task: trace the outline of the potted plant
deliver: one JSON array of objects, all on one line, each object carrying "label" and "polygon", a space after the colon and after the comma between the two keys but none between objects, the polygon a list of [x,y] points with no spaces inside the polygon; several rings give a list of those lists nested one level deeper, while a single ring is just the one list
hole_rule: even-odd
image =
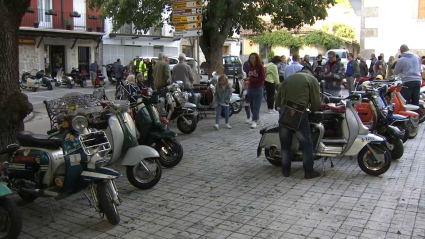
[{"label": "potted plant", "polygon": [[50,15],[57,16],[57,14],[53,9],[49,9],[49,10],[45,12],[45,15]]},{"label": "potted plant", "polygon": [[89,15],[88,18],[91,19],[98,19],[98,16],[94,15]]},{"label": "potted plant", "polygon": [[92,28],[93,30],[92,26],[88,26],[88,31],[91,32],[92,32]]},{"label": "potted plant", "polygon": [[26,12],[30,13],[34,13],[34,10],[31,6],[27,8],[29,9],[26,10]]},{"label": "potted plant", "polygon": [[68,20],[65,20],[66,30],[71,30],[72,26],[72,21],[70,19],[66,19]]},{"label": "potted plant", "polygon": [[96,29],[97,32],[101,32],[102,30],[103,29],[99,26],[97,26]]},{"label": "potted plant", "polygon": [[38,21],[34,21],[33,25],[34,23],[34,28],[38,28],[39,26],[39,22]]},{"label": "potted plant", "polygon": [[77,18],[81,17],[81,13],[80,15],[77,11],[73,11],[75,12],[70,13],[70,17],[74,17]]}]

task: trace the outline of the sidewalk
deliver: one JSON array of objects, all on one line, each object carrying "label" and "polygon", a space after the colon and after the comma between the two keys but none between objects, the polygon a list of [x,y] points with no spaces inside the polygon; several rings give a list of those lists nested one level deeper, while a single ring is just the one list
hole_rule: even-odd
[{"label": "sidewalk", "polygon": [[[270,165],[263,156],[256,158],[256,151],[260,136],[259,131],[261,127],[250,129],[243,121],[246,114],[243,112],[230,118],[233,129],[212,130],[213,116],[199,122],[203,131],[202,138],[198,135],[179,137],[184,148],[184,156],[182,162],[174,168],[164,169],[161,181],[152,189],[143,191],[132,187],[124,176],[116,181],[123,203],[118,208],[121,215],[121,223],[114,227],[96,213],[89,205],[82,192],[60,201],[52,201],[52,208],[57,221],[51,222],[47,199],[41,198],[30,204],[23,205],[16,195],[15,200],[19,203],[24,223],[22,238],[212,238],[407,238],[425,238],[425,199],[424,181],[425,177],[424,148],[424,134],[420,133],[416,138],[407,142],[403,158],[392,162],[392,166],[384,175],[373,177],[366,174],[359,168],[356,159],[334,159],[335,167],[330,169],[330,163],[326,162],[326,176],[311,180],[305,180],[301,163],[293,163],[291,176],[287,178],[282,177],[281,168]],[[277,122],[277,115],[262,114],[262,118],[268,126]],[[322,165],[321,161],[315,161],[315,169],[321,171]],[[124,167],[116,167],[120,172],[125,173]],[[420,132],[425,129],[422,124]],[[35,127],[45,127],[40,124]]]}]

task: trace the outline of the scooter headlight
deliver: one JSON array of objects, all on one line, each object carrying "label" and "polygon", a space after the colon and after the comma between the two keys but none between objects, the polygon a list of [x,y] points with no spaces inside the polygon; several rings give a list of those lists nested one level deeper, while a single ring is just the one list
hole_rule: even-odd
[{"label": "scooter headlight", "polygon": [[84,133],[88,126],[88,121],[85,117],[81,116],[77,116],[72,119],[72,128],[77,131],[77,132],[81,134]]}]

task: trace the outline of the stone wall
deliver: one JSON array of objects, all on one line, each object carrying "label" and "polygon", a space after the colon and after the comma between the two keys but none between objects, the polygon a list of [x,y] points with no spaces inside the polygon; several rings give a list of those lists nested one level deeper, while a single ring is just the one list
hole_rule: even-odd
[{"label": "stone wall", "polygon": [[38,53],[36,50],[36,46],[34,45],[19,45],[19,71],[20,75],[23,71],[31,71],[34,69],[38,69],[40,64],[39,59]]}]

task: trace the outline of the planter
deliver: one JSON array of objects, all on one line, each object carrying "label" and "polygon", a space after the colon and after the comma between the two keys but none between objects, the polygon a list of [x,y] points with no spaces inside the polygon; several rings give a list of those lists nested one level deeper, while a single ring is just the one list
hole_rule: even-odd
[{"label": "planter", "polygon": [[92,32],[92,28],[88,28],[88,32]]},{"label": "planter", "polygon": [[81,16],[81,14],[76,13],[78,14],[70,13],[70,17],[76,18],[80,18]]},{"label": "planter", "polygon": [[103,31],[102,30],[102,28],[100,27],[96,27],[96,31],[99,32]]},{"label": "planter", "polygon": [[98,16],[93,15],[91,15],[87,17],[89,18],[87,19],[98,19]]},{"label": "planter", "polygon": [[30,7],[25,11],[28,13],[34,13],[34,9],[31,7]]},{"label": "planter", "polygon": [[66,26],[66,30],[72,30],[72,26]]},{"label": "planter", "polygon": [[34,28],[39,28],[39,23],[32,23],[34,24]]},{"label": "planter", "polygon": [[57,13],[55,12],[45,12],[45,15],[48,15],[57,16]]}]

